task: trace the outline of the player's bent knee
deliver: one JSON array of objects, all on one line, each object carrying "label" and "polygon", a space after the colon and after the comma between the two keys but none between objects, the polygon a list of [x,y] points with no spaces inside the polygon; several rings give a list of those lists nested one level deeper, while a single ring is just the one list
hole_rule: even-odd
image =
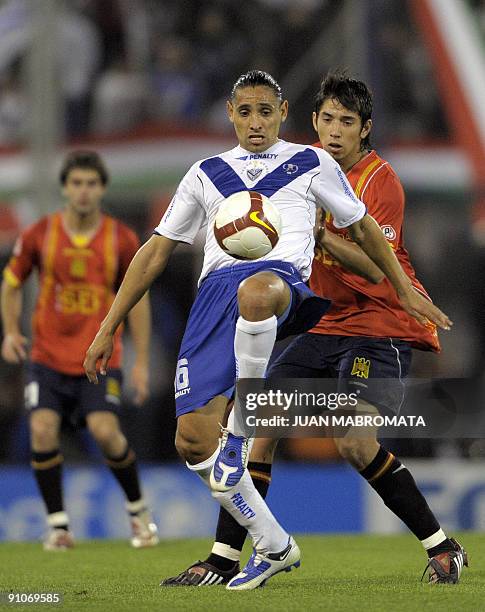
[{"label": "player's bent knee", "polygon": [[376,455],[379,445],[374,438],[336,438],[335,442],[337,449],[342,457],[348,461],[359,471],[365,469]]},{"label": "player's bent knee", "polygon": [[97,425],[89,427],[91,433],[95,439],[98,444],[104,449],[108,449],[114,445],[118,439],[120,435],[122,435],[120,430],[116,427],[114,427],[110,424],[97,424]]},{"label": "player's bent knee", "polygon": [[32,417],[30,423],[30,429],[31,441],[34,448],[39,451],[48,451],[57,448],[59,444],[59,438],[58,425],[57,420]]},{"label": "player's bent knee", "polygon": [[276,275],[268,272],[262,272],[249,277],[242,281],[238,288],[238,303],[241,316],[250,320],[257,320],[260,318],[267,318],[280,311],[285,309],[289,300],[289,289],[284,281]]}]

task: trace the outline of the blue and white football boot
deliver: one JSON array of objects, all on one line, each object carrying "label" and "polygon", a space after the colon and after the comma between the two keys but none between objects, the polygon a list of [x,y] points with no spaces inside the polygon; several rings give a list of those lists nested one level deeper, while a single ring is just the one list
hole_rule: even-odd
[{"label": "blue and white football boot", "polygon": [[233,578],[229,582],[225,588],[229,590],[251,590],[264,585],[269,578],[282,571],[289,572],[293,567],[298,568],[300,565],[300,550],[294,539],[290,536],[288,545],[284,550],[277,553],[259,553],[254,548],[253,553],[245,567]]},{"label": "blue and white football boot", "polygon": [[246,468],[249,456],[249,439],[242,436],[237,436],[229,432],[226,428],[222,427],[222,434],[219,444],[219,453],[210,474],[210,483],[212,491],[225,492],[238,484]]}]

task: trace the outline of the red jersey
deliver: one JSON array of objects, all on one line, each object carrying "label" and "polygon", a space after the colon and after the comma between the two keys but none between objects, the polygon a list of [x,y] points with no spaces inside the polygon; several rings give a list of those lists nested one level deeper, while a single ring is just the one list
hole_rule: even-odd
[{"label": "red jersey", "polygon": [[[15,246],[13,255],[4,271],[4,277],[12,286],[18,286],[24,282],[34,267],[39,271],[39,291],[32,321],[33,340],[31,360],[70,375],[82,375],[84,356],[108,311],[129,264],[139,246],[139,241],[135,233],[124,224],[106,215],[102,215],[99,229],[89,241],[73,238],[65,230],[61,213],[57,212],[41,219],[22,233]],[[114,368],[120,368],[122,356],[121,329],[115,335],[114,349],[110,364]]]},{"label": "red jersey", "polygon": [[[407,341],[416,348],[439,352],[440,347],[435,324],[422,325],[403,310],[395,291],[387,278],[378,284],[374,284],[345,269],[328,253],[318,249],[313,263],[310,286],[315,293],[325,296],[332,300],[332,306],[312,331],[316,333],[349,336],[392,337]],[[424,288],[416,277],[407,252],[403,245],[402,230],[405,201],[403,189],[398,177],[388,162],[379,157],[375,151],[371,151],[349,170],[347,177],[356,194],[367,207],[369,213],[376,220],[393,249],[402,267],[416,289],[429,298]],[[340,235],[342,239],[351,240],[347,229],[336,229],[328,213],[324,230]]]}]

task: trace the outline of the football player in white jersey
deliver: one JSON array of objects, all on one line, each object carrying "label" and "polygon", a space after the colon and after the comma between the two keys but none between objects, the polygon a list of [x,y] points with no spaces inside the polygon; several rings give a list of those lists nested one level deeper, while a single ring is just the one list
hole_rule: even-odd
[{"label": "football player in white jersey", "polygon": [[[279,139],[279,130],[288,113],[288,104],[274,78],[262,71],[249,71],[236,81],[227,104],[228,117],[234,126],[239,145],[232,150],[196,163],[183,178],[170,205],[153,235],[134,257],[111,308],[86,355],[84,365],[89,381],[97,382],[96,364],[100,361],[100,373],[105,375],[112,348],[113,334],[130,310],[162,271],[178,242],[192,243],[200,228],[207,223],[204,263],[197,296],[191,311],[180,350],[175,382],[177,417],[176,447],[190,469],[208,485],[214,497],[250,534],[255,549],[246,567],[226,584],[229,590],[246,590],[258,587],[274,574],[299,566],[300,553],[297,544],[278,523],[255,488],[247,471],[248,439],[235,434],[233,412],[219,438],[228,403],[233,394],[237,368],[239,378],[263,378],[276,339],[310,329],[328,308],[329,302],[314,295],[303,282],[309,277],[314,245],[313,230],[316,207],[323,207],[333,215],[335,226],[348,228],[352,237],[388,277],[406,310],[422,323],[428,319],[447,330],[451,324],[449,318],[413,288],[378,226],[354,194],[339,166],[325,151],[308,146],[288,143]],[[213,234],[214,217],[221,202],[234,193],[247,190],[255,191],[268,196],[281,214],[282,230],[279,242],[267,256],[249,263],[236,260],[221,250]],[[213,580],[208,572],[204,579]]]}]

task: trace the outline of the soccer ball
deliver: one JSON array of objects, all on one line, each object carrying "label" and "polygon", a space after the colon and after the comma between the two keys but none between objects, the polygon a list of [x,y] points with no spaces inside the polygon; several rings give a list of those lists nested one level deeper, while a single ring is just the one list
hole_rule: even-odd
[{"label": "soccer ball", "polygon": [[241,191],[232,195],[221,203],[216,215],[214,225],[214,234],[218,244],[226,253],[237,259],[244,260],[255,260],[268,254],[276,245],[279,239],[281,231],[281,217],[276,207],[266,196],[254,191]]}]

